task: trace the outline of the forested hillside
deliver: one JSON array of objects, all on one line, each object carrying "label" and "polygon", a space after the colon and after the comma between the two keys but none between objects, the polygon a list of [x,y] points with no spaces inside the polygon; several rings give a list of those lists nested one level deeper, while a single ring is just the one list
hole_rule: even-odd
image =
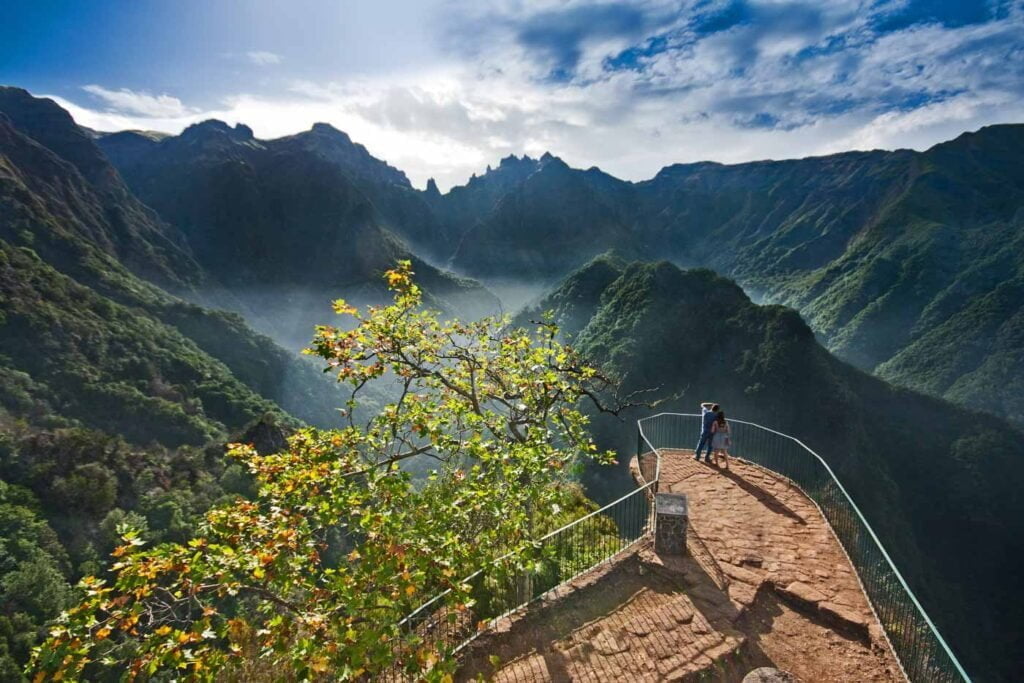
[{"label": "forested hillside", "polygon": [[[944,634],[970,664],[969,669],[993,677],[1008,675],[1006,652],[1019,651],[1024,635],[1014,614],[1024,608],[1015,578],[1024,559],[1024,504],[1015,489],[1024,476],[1024,443],[1015,429],[1001,420],[889,385],[832,357],[795,311],[781,306],[755,306],[735,283],[702,269],[683,271],[666,262],[628,264],[602,256],[571,275],[534,309],[521,315],[520,323],[549,309],[584,354],[617,370],[626,392],[657,387],[650,399],[669,399],[657,409],[694,412],[702,400],[720,401],[728,414],[794,434],[825,457],[862,509]],[[635,433],[619,420],[604,420],[597,427],[604,444],[628,452],[635,447]],[[591,490],[611,495],[631,485],[622,469],[616,481],[604,474],[590,481]],[[734,450],[742,456],[742,442]]]},{"label": "forested hillside", "polygon": [[[82,575],[100,571],[116,541],[116,524],[132,515],[148,528],[147,539],[186,538],[196,517],[222,495],[248,491],[248,474],[224,461],[222,444],[257,419],[269,431],[301,423],[335,425],[347,395],[314,366],[250,330],[239,316],[207,310],[166,293],[153,282],[181,293],[193,293],[209,283],[180,234],[134,198],[94,144],[57,105],[11,88],[0,90],[0,525],[0,679],[15,681],[42,626],[73,598],[71,586]],[[29,122],[23,130],[15,119]]]},{"label": "forested hillside", "polygon": [[519,278],[551,283],[609,247],[636,258],[668,258],[679,264],[705,266],[733,278],[759,297],[798,308],[829,349],[861,368],[895,382],[1024,423],[1024,355],[1021,335],[1024,207],[1024,125],[1002,125],[968,133],[921,153],[907,150],[844,153],[826,157],[738,164],[697,163],[668,166],[648,182],[622,182],[596,169],[572,170],[556,158],[509,160],[496,169],[430,202],[436,212],[463,232],[452,253],[456,269],[485,280]]}]

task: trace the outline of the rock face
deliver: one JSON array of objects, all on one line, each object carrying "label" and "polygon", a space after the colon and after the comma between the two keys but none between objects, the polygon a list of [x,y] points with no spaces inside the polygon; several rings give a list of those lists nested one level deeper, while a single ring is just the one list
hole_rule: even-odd
[{"label": "rock face", "polygon": [[271,414],[265,414],[245,430],[237,440],[238,442],[252,445],[258,454],[262,456],[283,452],[287,447],[287,431],[279,425],[275,417]]},{"label": "rock face", "polygon": [[742,683],[800,683],[800,680],[792,674],[781,670],[770,667],[760,667],[750,672],[742,679]]}]

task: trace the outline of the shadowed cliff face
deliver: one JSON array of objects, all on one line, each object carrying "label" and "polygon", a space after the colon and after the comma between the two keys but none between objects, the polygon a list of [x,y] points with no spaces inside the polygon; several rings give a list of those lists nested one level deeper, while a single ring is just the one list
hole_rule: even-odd
[{"label": "shadowed cliff face", "polygon": [[548,281],[581,265],[594,256],[612,247],[630,251],[634,237],[630,215],[635,202],[627,185],[595,170],[583,172],[572,169],[556,157],[546,155],[536,163],[536,170],[508,189],[463,235],[453,256],[452,265],[462,272],[482,277]]},{"label": "shadowed cliff face", "polygon": [[414,256],[400,239],[385,227],[388,218],[378,205],[397,212],[396,203],[372,200],[384,187],[420,205],[425,216],[432,215],[401,173],[372,157],[341,132],[319,124],[310,132],[273,141],[256,140],[248,128],[209,121],[189,127],[180,135],[152,143],[115,137],[101,138],[100,145],[109,144],[133,190],[169,222],[184,233],[204,268],[215,276],[240,306],[235,308],[290,347],[307,344],[312,326],[330,319],[329,301],[342,296],[359,304],[378,303],[387,297],[381,276],[400,259],[412,259],[417,278],[433,305],[471,317],[497,310],[497,301],[477,284],[446,274]]},{"label": "shadowed cliff face", "polygon": [[[670,400],[656,410],[693,412],[701,400],[719,401],[730,415],[794,434],[826,458],[877,531],[944,634],[977,671],[992,674],[1011,664],[1003,653],[1019,650],[1021,635],[1007,607],[1024,608],[1017,585],[1007,585],[1006,569],[1023,563],[1024,504],[1016,493],[1016,483],[1024,479],[1024,439],[1013,427],[997,419],[889,385],[834,358],[818,342],[796,312],[781,306],[755,306],[734,283],[706,270],[683,271],[667,263],[625,263],[601,257],[570,276],[553,293],[520,317],[520,322],[550,309],[583,353],[612,367],[622,378],[624,392],[657,387],[650,397]],[[618,420],[597,418],[595,426],[605,443],[629,454],[635,447],[635,434]],[[617,481],[593,472],[589,489],[603,498],[630,486],[622,470]]]},{"label": "shadowed cliff face", "polygon": [[[6,164],[4,182],[8,192],[31,192],[38,201],[26,204],[19,201],[9,211],[49,213],[58,219],[43,229],[25,213],[19,219],[10,215],[5,223],[8,229],[28,230],[40,239],[39,249],[57,232],[82,238],[87,244],[82,249],[94,248],[122,263],[134,273],[175,291],[190,291],[203,281],[203,274],[179,232],[159,219],[130,193],[116,171],[90,137],[75,125],[69,114],[50,100],[35,98],[20,88],[0,87],[0,132]],[[65,249],[60,257],[71,268],[84,254],[75,255]]]}]

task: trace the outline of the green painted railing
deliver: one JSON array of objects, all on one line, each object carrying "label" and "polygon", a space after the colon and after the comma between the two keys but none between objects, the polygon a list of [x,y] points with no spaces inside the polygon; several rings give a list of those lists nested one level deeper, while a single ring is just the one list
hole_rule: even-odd
[{"label": "green painted railing", "polygon": [[470,585],[473,603],[469,608],[453,604],[451,589],[444,591],[422,605],[399,623],[403,636],[394,649],[393,669],[378,678],[389,681],[416,680],[406,678],[405,672],[416,670],[416,660],[423,647],[457,652],[487,630],[498,620],[522,608],[553,590],[627,550],[650,533],[653,520],[652,482],[634,490],[611,503],[541,537],[525,552],[508,554],[465,578],[461,583]]},{"label": "green painted railing", "polygon": [[[914,683],[936,683],[970,681],[969,677],[917,599],[864,517],[824,459],[797,438],[753,423],[730,419],[733,455],[786,477],[799,487],[818,507],[845,551],[900,663],[907,678]],[[701,417],[695,414],[662,413],[638,421],[638,446],[637,457],[641,472],[647,482],[657,485],[664,449],[694,449],[700,439]]]}]

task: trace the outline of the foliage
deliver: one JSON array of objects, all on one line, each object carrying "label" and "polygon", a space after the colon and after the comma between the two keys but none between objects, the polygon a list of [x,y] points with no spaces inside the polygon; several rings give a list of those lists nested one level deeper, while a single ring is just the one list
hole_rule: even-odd
[{"label": "foliage", "polygon": [[150,543],[190,538],[203,512],[228,494],[251,491],[251,477],[243,471],[228,473],[224,466],[224,446],[213,444],[201,450],[185,447],[173,451],[156,446],[142,448],[101,432],[74,427],[43,431],[11,420],[0,411],[0,580],[0,680],[19,681],[31,649],[45,632],[44,625],[79,597],[73,586],[83,574],[105,572],[111,551],[123,542],[117,529],[127,523]]},{"label": "foliage", "polygon": [[[349,329],[319,327],[311,351],[353,389],[350,412],[366,384],[386,379],[398,385],[398,398],[363,425],[350,416],[347,427],[328,431],[305,429],[292,436],[285,452],[259,457],[251,447],[237,444],[231,452],[259,482],[258,497],[213,507],[193,540],[147,548],[137,531],[125,528],[123,545],[114,550],[116,579],[84,579],[85,600],[55,626],[31,663],[40,678],[91,675],[107,667],[123,667],[129,680],[165,670],[207,679],[245,667],[244,657],[255,655],[289,677],[346,679],[394,666],[429,679],[441,679],[451,668],[450,651],[398,628],[399,619],[438,590],[453,588],[444,606],[469,613],[473,600],[459,578],[505,553],[532,547],[531,539],[573,495],[563,484],[579,458],[607,461],[587,435],[587,419],[574,407],[584,397],[599,403],[610,382],[555,339],[557,328],[541,324],[533,334],[494,318],[472,323],[439,320],[436,312],[420,310],[421,296],[407,261],[385,275],[395,302],[363,314],[339,299],[335,311],[356,321]],[[426,456],[436,467],[424,481],[415,481],[398,463]]]},{"label": "foliage", "polygon": [[44,624],[70,604],[71,588],[63,577],[68,565],[68,558],[55,533],[39,514],[36,501],[29,492],[0,481],[0,680],[18,680],[20,665],[26,660]]}]

